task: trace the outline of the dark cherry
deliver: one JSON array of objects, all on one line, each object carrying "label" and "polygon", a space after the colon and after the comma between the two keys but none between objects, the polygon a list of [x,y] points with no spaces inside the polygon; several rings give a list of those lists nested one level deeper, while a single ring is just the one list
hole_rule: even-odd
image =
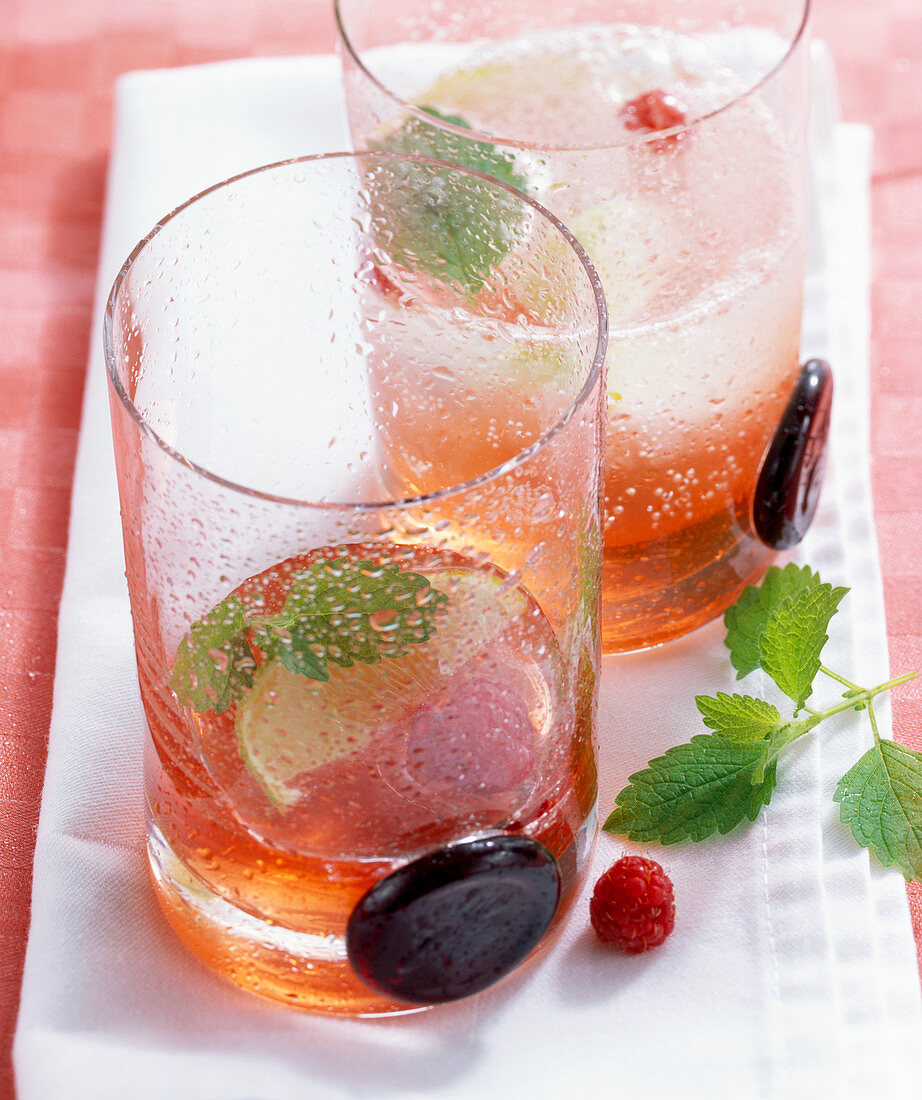
[{"label": "dark cherry", "polygon": [[818,503],[824,471],[833,392],[833,373],[826,361],[815,359],[806,363],[764,460],[757,483],[753,509],[754,528],[761,540],[774,549],[786,549],[800,542],[810,527]]},{"label": "dark cherry", "polygon": [[376,882],[357,903],[348,923],[346,938],[349,961],[367,985],[399,1001],[420,1005],[454,1001],[487,988],[518,965],[540,941],[552,921],[560,897],[560,873],[553,855],[539,843],[522,836],[496,835],[454,844],[418,858]]}]

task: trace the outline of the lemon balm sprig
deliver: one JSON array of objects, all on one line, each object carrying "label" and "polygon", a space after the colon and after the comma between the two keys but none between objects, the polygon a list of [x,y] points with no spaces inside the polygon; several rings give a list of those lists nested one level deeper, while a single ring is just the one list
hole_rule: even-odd
[{"label": "lemon balm sprig", "polygon": [[[665,844],[728,833],[746,819],[754,821],[776,787],[778,758],[789,745],[835,715],[850,710],[867,712],[874,744],[840,780],[832,797],[840,806],[840,816],[860,845],[870,848],[885,866],[897,866],[907,879],[922,879],[922,755],[881,736],[873,706],[875,698],[917,677],[913,671],[866,689],[820,663],[820,655],[828,640],[827,627],[849,589],[827,585],[809,568],[790,564],[783,569],[772,566],[760,586],[750,586],[725,616],[726,644],[739,679],[761,668],[794,704],[793,715],[786,719],[772,703],[753,696],[721,693],[696,698],[697,707],[709,732],[668,750],[630,778],[604,825],[607,831],[641,841],[658,841]],[[807,704],[819,672],[846,689],[840,701],[819,710]]]}]

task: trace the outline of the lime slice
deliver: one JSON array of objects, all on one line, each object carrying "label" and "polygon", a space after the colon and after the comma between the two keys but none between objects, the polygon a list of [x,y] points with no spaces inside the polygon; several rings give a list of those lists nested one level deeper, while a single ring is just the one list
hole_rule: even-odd
[{"label": "lime slice", "polygon": [[470,126],[487,133],[541,141],[547,138],[549,120],[557,114],[566,114],[568,104],[590,102],[594,89],[592,74],[577,53],[549,48],[545,43],[543,48],[508,57],[482,57],[471,64],[445,72],[413,100],[418,104],[461,115]]},{"label": "lime slice", "polygon": [[451,570],[443,573],[429,575],[432,586],[448,594],[449,602],[445,616],[432,639],[423,648],[435,656],[440,673],[450,677],[473,657],[483,650],[515,621],[521,619],[535,606],[522,589],[513,586],[503,587],[508,577],[497,572]]},{"label": "lime slice", "polygon": [[421,704],[445,694],[451,677],[519,619],[537,609],[522,589],[502,587],[506,577],[497,571],[454,569],[427,574],[433,587],[450,597],[434,636],[398,659],[386,659],[376,664],[358,664],[346,669],[331,665],[329,682],[320,682],[290,671],[274,661],[263,664],[257,674],[252,689],[238,708],[235,730],[243,760],[271,803],[284,814],[309,794],[309,783],[298,779],[314,770],[366,751],[378,734],[409,718]]},{"label": "lime slice", "polygon": [[[596,269],[606,297],[610,322],[615,325],[646,319],[651,307],[676,273],[681,236],[668,203],[650,197],[618,194],[578,213],[561,212],[561,218],[585,250]],[[496,277],[504,279],[504,297],[517,311],[550,330],[561,327],[562,320],[575,317],[574,286],[570,285],[578,270],[569,244],[551,225],[536,225],[528,245],[511,254],[499,268]]]},{"label": "lime slice", "polygon": [[673,258],[675,234],[669,231],[670,218],[666,204],[652,200],[618,195],[570,218],[568,223],[571,230],[586,250],[597,270],[604,289],[612,322],[620,322],[638,320],[660,292],[667,278]]},{"label": "lime slice", "polygon": [[283,811],[294,806],[303,795],[296,787],[289,785],[294,777],[365,749],[379,727],[399,718],[410,704],[409,700],[382,697],[380,693],[388,685],[366,672],[360,683],[353,675],[351,685],[346,676],[333,673],[329,685],[290,671],[274,660],[262,666],[247,697],[238,710],[236,733],[244,761],[274,806]]},{"label": "lime slice", "polygon": [[578,378],[582,364],[579,357],[579,349],[561,342],[549,342],[536,341],[524,346],[518,346],[490,361],[487,376],[491,382],[508,382],[526,386],[529,393],[533,398],[539,397],[542,391],[552,388],[553,393],[567,393],[571,384]]}]

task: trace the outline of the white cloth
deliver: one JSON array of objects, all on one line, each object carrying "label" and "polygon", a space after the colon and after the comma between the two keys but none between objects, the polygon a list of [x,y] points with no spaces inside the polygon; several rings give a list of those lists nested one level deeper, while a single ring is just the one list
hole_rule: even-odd
[{"label": "white cloth", "polygon": [[[60,620],[53,721],[35,864],[33,911],[15,1053],[19,1100],[293,1100],[353,1097],[538,1098],[615,1095],[630,1097],[887,1097],[912,1088],[922,1030],[919,981],[902,877],[871,862],[846,833],[831,798],[836,781],[870,743],[860,718],[839,716],[836,732],[798,744],[783,761],[774,801],[755,824],[715,841],[646,850],[666,866],[677,893],[677,930],[664,946],[644,957],[624,957],[597,946],[588,924],[588,896],[593,878],[633,845],[602,835],[591,880],[557,943],[540,965],[473,999],[416,1016],[373,1021],[320,1018],[276,1007],[224,984],[187,953],[162,921],[148,885],[143,842],[141,758],[144,724],[136,684],[101,350],[101,324],[96,327],[76,473],[67,570]],[[130,75],[120,80],[96,318],[122,258],[164,212],[200,188],[257,163],[348,146],[334,59],[253,60]],[[798,557],[853,591],[833,624],[829,665],[870,684],[888,677],[881,588],[869,495],[868,426],[869,132],[836,123],[829,71],[822,68],[814,137],[823,234],[814,242],[805,345],[833,360],[837,378],[832,467],[818,519]],[[601,707],[601,811],[607,812],[626,777],[669,746],[702,731],[692,696],[735,687],[719,622],[660,650],[605,662]]]}]

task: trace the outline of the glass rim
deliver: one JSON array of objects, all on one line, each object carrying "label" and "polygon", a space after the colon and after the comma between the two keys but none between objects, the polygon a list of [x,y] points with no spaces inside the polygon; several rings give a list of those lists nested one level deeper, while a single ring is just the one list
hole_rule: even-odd
[{"label": "glass rim", "polygon": [[754,83],[725,103],[680,125],[647,133],[636,132],[620,140],[576,145],[551,145],[514,138],[507,138],[499,134],[455,125],[431,114],[422,108],[409,103],[386,86],[365,64],[359,51],[355,49],[346,31],[341,11],[342,0],[334,0],[334,15],[338,40],[362,73],[389,99],[402,111],[440,130],[471,140],[485,141],[503,148],[525,150],[538,153],[565,152],[577,153],[638,146],[691,130],[698,125],[724,113],[768,84],[784,67],[805,36],[812,11],[813,0],[801,0],[802,7],[800,20],[782,55],[774,65]]},{"label": "glass rim", "polygon": [[[588,401],[603,373],[608,342],[608,310],[600,278],[584,248],[563,222],[530,196],[484,173],[439,159],[385,151],[357,150],[313,154],[276,161],[240,172],[200,190],[164,215],[136,244],[118,271],[106,301],[103,328],[103,347],[108,379],[120,403],[140,430],[167,456],[208,481],[248,498],[282,505],[320,510],[365,513],[416,506],[458,495],[494,481],[528,462],[561,434],[580,408]],[[371,501],[318,501],[267,492],[229,479],[188,458],[156,431],[128,394],[119,376],[113,337],[114,314],[122,288],[136,261],[150,242],[187,209],[202,199],[244,179],[287,167],[340,159],[355,160],[360,158],[414,162],[462,173],[505,191],[530,206],[562,236],[586,273],[594,298],[598,322],[596,342],[589,370],[580,390],[561,415],[537,438],[506,461],[471,478],[430,492]]]}]

